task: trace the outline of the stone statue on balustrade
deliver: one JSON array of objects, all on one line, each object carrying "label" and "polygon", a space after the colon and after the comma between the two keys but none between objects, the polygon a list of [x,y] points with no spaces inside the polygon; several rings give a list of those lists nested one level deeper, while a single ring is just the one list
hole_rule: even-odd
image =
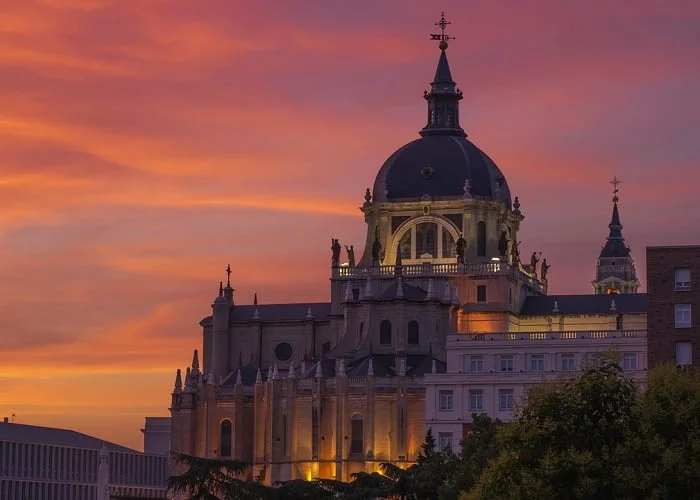
[{"label": "stone statue on balustrade", "polygon": [[456,248],[457,264],[466,264],[466,251],[467,243],[462,234],[460,236],[456,243]]},{"label": "stone statue on balustrade", "polygon": [[348,246],[346,244],[345,247],[347,253],[349,266],[353,267],[356,265],[355,262],[354,248],[353,245]]},{"label": "stone statue on balustrade", "polygon": [[545,257],[542,262],[541,269],[541,274],[540,279],[543,283],[547,281],[547,273],[549,269],[551,266],[547,264],[547,260]]},{"label": "stone statue on balustrade", "polygon": [[520,262],[519,246],[521,243],[520,241],[516,242],[517,241],[513,241],[513,242],[511,250],[511,259],[512,265],[517,266],[515,267],[519,266]]},{"label": "stone statue on balustrade", "polygon": [[332,243],[331,247],[332,253],[332,267],[338,267],[339,265],[340,256],[342,247],[341,246],[338,239],[332,238]]},{"label": "stone statue on balustrade", "polygon": [[539,261],[538,257],[536,252],[533,252],[530,262],[530,272],[536,279],[537,273],[537,265]]}]

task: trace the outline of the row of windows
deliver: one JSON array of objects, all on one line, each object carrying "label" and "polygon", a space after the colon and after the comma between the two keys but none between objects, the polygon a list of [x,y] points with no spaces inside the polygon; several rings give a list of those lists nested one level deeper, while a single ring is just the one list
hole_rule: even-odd
[{"label": "row of windows", "polygon": [[[481,389],[474,390],[469,390],[469,394],[468,407],[469,411],[484,411],[484,391]],[[514,393],[512,389],[499,389],[498,393],[499,397],[499,410],[508,411],[513,409]],[[454,394],[453,390],[439,390],[439,411],[452,411],[454,408]]]},{"label": "row of windows", "polygon": [[[469,372],[485,372],[485,359],[483,355],[471,355],[465,357],[465,369]],[[576,371],[580,364],[577,365],[577,355],[573,353],[564,353],[559,356],[558,369],[564,371]],[[527,356],[528,364],[528,371],[539,372],[546,371],[545,354],[532,354]],[[498,361],[496,368],[501,372],[515,372],[515,355],[506,354],[497,357]],[[622,354],[622,368],[625,370],[639,370],[638,353],[634,352],[626,352]],[[596,363],[599,358],[599,353],[594,353],[589,355],[590,361]]]},{"label": "row of windows", "polygon": [[[392,344],[392,323],[388,320],[383,320],[380,324],[380,337],[379,342],[383,345],[388,345]],[[406,340],[409,345],[419,345],[419,323],[416,321],[409,321],[407,328],[407,336]]]},{"label": "row of windows", "polygon": [[76,500],[97,500],[97,485],[48,483],[6,480],[0,480],[0,498],[3,500],[21,500],[30,499],[53,500],[63,500],[67,499]]},{"label": "row of windows", "polygon": [[691,304],[675,304],[675,328],[691,328],[692,324],[692,309]]},{"label": "row of windows", "polygon": [[97,466],[97,451],[84,449],[37,444],[0,441],[0,475],[14,477],[20,477],[66,481],[95,482]]}]

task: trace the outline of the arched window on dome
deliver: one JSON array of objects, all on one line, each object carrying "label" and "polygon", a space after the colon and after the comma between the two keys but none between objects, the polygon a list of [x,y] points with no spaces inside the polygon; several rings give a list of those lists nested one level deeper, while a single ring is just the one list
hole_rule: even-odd
[{"label": "arched window on dome", "polygon": [[442,237],[442,258],[456,258],[456,242],[450,233],[446,228],[442,227],[441,229]]},{"label": "arched window on dome", "polygon": [[416,225],[416,259],[429,258],[433,258],[437,257],[437,226],[435,223],[425,222]]},{"label": "arched window on dome", "polygon": [[482,257],[486,257],[486,223],[483,221],[479,221],[477,225],[477,256]]},{"label": "arched window on dome", "polygon": [[409,229],[403,236],[400,241],[399,246],[399,250],[401,254],[402,259],[413,259],[412,250],[412,233]]},{"label": "arched window on dome", "polygon": [[380,344],[385,345],[390,345],[392,342],[392,326],[390,320],[383,320],[380,324]]},{"label": "arched window on dome", "polygon": [[232,457],[232,424],[230,420],[226,419],[221,422],[220,427],[220,457]]},{"label": "arched window on dome", "polygon": [[419,322],[413,320],[408,323],[407,334],[407,344],[412,345],[419,345]]}]

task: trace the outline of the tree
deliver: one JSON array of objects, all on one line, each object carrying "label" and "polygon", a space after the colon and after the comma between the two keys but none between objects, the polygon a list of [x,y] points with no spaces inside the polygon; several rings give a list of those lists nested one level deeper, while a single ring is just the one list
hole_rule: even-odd
[{"label": "tree", "polygon": [[603,359],[601,366],[585,371],[580,378],[548,384],[530,391],[525,405],[516,419],[504,427],[500,435],[500,452],[487,466],[473,490],[460,498],[473,499],[545,498],[552,499],[625,498],[634,493],[630,487],[631,478],[618,466],[629,461],[629,444],[636,435],[638,424],[635,410],[636,390],[633,383],[622,376],[622,370],[613,360]]},{"label": "tree", "polygon": [[461,451],[457,457],[453,473],[448,479],[447,484],[440,489],[440,500],[457,500],[460,491],[467,491],[471,489],[491,459],[497,456],[499,449],[497,435],[503,425],[500,420],[490,418],[487,414],[472,414],[472,424],[469,432],[461,442]]},{"label": "tree", "polygon": [[225,498],[218,495],[227,495],[235,479],[247,470],[247,464],[233,460],[212,459],[198,457],[182,454],[173,454],[174,461],[186,467],[186,471],[179,475],[169,476],[167,483],[169,492],[189,495],[187,500],[221,500]]}]

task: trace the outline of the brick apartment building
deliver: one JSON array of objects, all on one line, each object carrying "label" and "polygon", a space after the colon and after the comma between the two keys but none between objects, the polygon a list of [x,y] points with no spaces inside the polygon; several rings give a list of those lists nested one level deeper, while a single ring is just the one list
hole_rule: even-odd
[{"label": "brick apartment building", "polygon": [[648,324],[648,361],[650,368],[661,363],[674,363],[678,365],[700,365],[700,322],[698,318],[700,311],[700,246],[657,246],[647,248],[647,302]]}]

